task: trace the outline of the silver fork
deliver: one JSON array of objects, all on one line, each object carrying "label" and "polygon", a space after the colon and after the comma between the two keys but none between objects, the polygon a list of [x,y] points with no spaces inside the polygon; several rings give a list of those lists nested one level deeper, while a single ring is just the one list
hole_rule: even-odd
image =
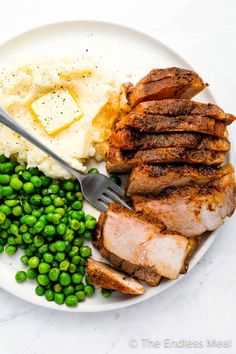
[{"label": "silver fork", "polygon": [[84,174],[74,169],[61,158],[38,140],[28,132],[14,119],[5,111],[0,107],[0,123],[1,123],[17,133],[36,146],[54,159],[75,177],[76,177],[80,184],[82,192],[86,200],[96,208],[102,211],[106,211],[109,204],[113,201],[117,202],[125,207],[130,208],[130,207],[126,200],[126,196],[124,191],[107,177],[102,174]]}]

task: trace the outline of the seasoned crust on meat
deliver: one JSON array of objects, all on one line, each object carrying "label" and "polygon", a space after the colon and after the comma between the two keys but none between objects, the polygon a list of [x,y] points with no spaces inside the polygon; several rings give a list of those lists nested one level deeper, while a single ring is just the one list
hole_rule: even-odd
[{"label": "seasoned crust on meat", "polygon": [[143,78],[135,85],[128,96],[128,99],[132,107],[143,101],[155,100],[171,98],[191,98],[204,89],[209,84],[204,84],[203,80],[194,72],[190,70],[187,70],[175,67],[170,68],[162,69],[153,69]]}]

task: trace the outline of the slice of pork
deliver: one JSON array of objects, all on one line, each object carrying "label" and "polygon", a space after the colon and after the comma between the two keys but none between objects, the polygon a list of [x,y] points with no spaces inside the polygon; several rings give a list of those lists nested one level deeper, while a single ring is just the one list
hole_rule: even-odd
[{"label": "slice of pork", "polygon": [[87,273],[90,278],[91,282],[95,285],[99,287],[118,291],[119,292],[127,294],[138,295],[143,294],[145,290],[143,286],[136,280],[130,276],[125,274],[102,262],[96,261],[88,258],[86,266]]}]

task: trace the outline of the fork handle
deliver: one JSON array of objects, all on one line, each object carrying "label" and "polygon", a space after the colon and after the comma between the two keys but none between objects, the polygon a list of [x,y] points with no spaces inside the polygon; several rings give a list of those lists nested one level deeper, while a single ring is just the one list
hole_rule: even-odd
[{"label": "fork handle", "polygon": [[69,172],[73,175],[81,182],[82,180],[86,175],[81,173],[74,169],[66,162],[60,157],[46,146],[43,144],[28,132],[17,122],[4,110],[0,107],[0,123],[1,123],[17,133],[21,136],[23,137],[48,155],[50,156],[66,169]]}]

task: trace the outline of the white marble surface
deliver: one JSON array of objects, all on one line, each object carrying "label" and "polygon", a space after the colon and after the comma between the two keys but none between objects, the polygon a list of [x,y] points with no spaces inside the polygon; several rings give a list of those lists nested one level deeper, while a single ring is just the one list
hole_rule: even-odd
[{"label": "white marble surface", "polygon": [[[172,353],[186,353],[191,349],[181,348],[167,347],[165,340],[179,341],[183,340],[196,341],[201,348],[192,348],[191,353],[236,353],[236,303],[235,299],[236,287],[236,215],[227,221],[215,243],[193,271],[176,285],[157,297],[135,306],[118,311],[93,314],[79,314],[55,312],[29,304],[11,295],[0,289],[0,354],[26,354],[97,353],[143,353],[147,352]],[[28,0],[0,0],[0,42],[30,28],[46,23],[65,20],[88,19],[104,20],[129,25],[153,35],[170,46],[186,58],[206,80],[210,82],[213,94],[222,107],[229,111],[236,112],[235,94],[236,90],[236,72],[235,68],[236,56],[236,5],[234,0],[219,1],[215,0],[177,0],[113,1],[41,0],[37,2]],[[229,348],[208,348],[206,339],[230,340]],[[148,346],[144,338],[153,341]],[[236,133],[236,126],[232,132]]]}]

